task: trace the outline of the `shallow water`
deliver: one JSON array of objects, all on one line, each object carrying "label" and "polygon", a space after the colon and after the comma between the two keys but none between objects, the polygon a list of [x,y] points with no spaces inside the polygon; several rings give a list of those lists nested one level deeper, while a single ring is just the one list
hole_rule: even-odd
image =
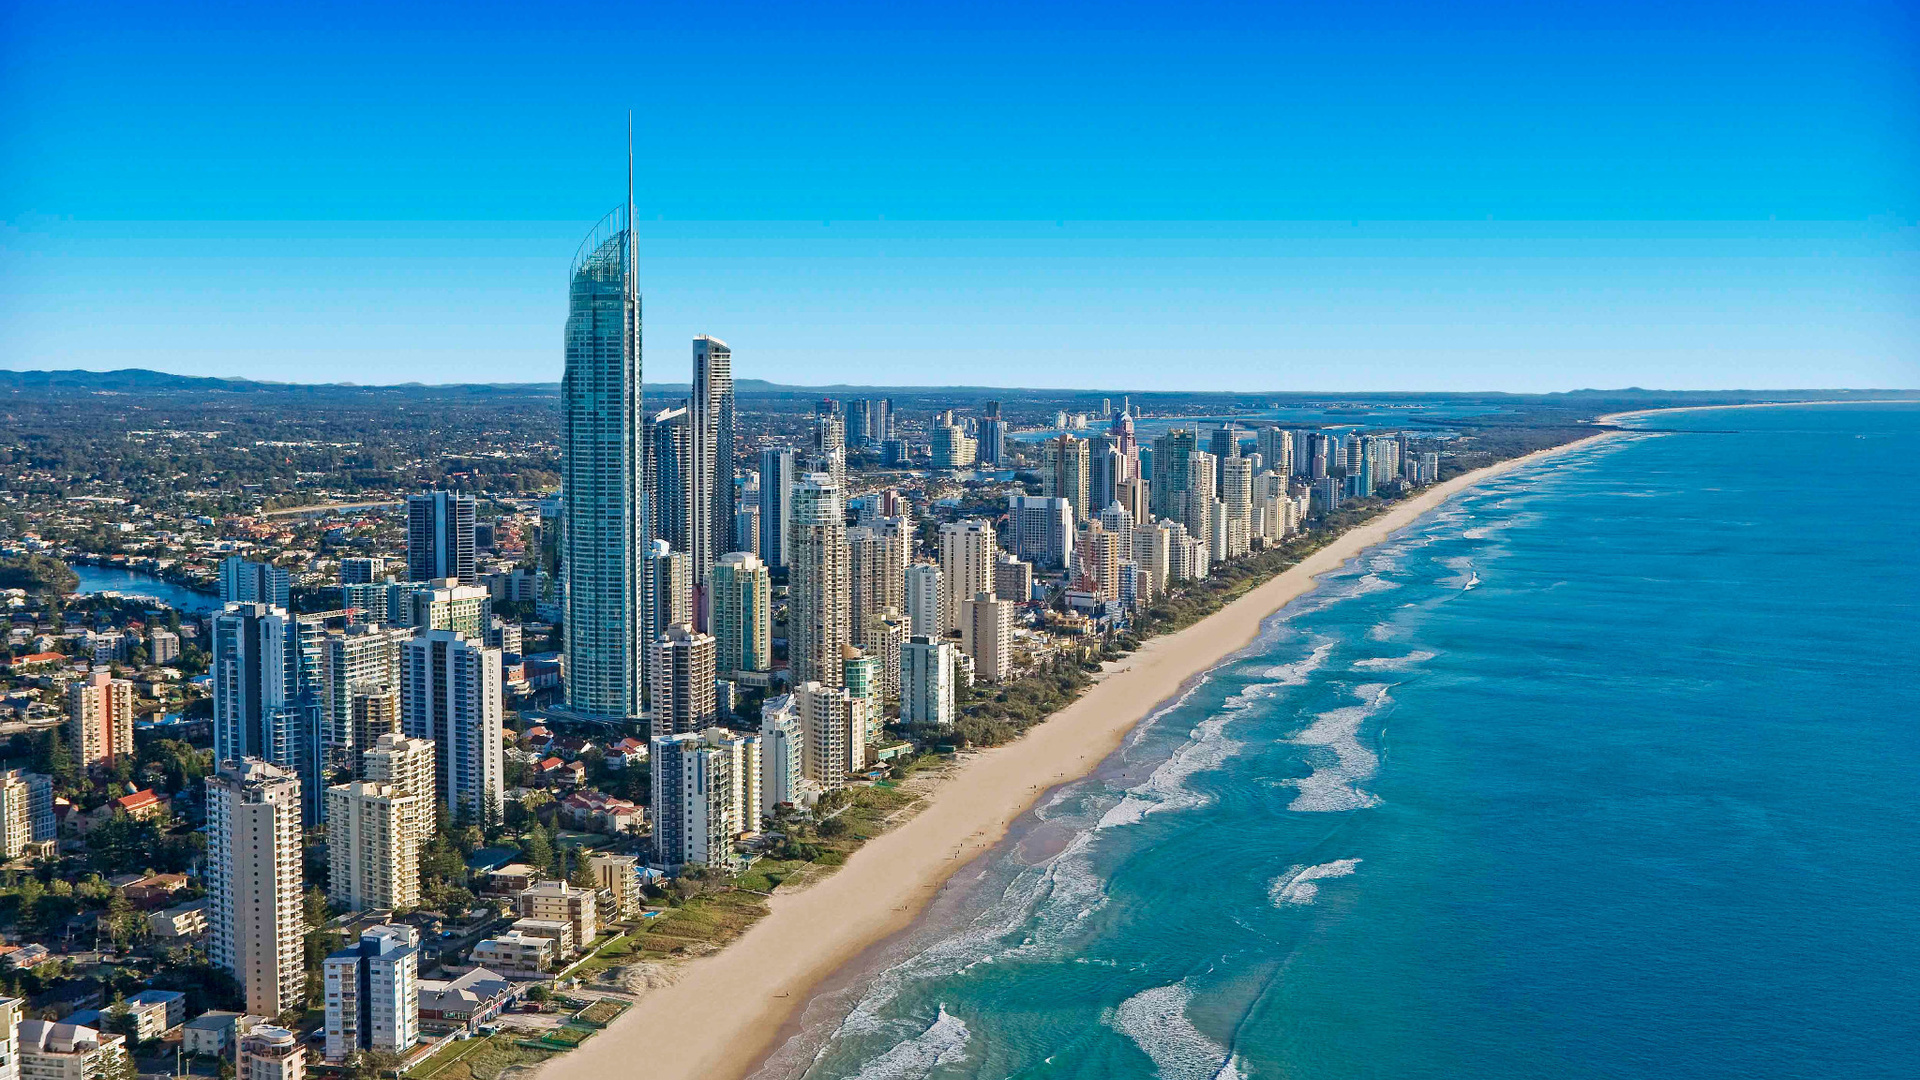
[{"label": "shallow water", "polygon": [[954,880],[922,924],[808,1007],[803,1031],[763,1074],[822,1078],[1025,1077],[1906,1077],[1920,1074],[1920,799],[1920,695],[1913,680],[1920,648],[1920,490],[1907,471],[1920,454],[1920,407],[1848,406],[1684,413],[1657,420],[1688,432],[1617,439],[1497,478],[1363,556],[1281,614],[1247,653],[1210,672],[1139,728],[1096,775],[1053,793],[994,854]]}]

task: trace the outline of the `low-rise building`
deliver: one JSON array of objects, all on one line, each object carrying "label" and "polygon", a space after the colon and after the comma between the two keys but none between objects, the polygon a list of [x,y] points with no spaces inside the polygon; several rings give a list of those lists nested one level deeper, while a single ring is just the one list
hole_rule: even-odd
[{"label": "low-rise building", "polygon": [[556,961],[572,955],[575,950],[575,940],[571,923],[564,920],[548,920],[529,918],[523,918],[512,922],[510,929],[523,934],[551,939],[555,944]]},{"label": "low-rise building", "polygon": [[516,900],[519,917],[557,921],[566,921],[572,924],[576,946],[583,950],[596,939],[598,928],[595,890],[576,887],[561,881],[541,881],[519,893]]},{"label": "low-rise building", "polygon": [[96,1080],[117,1073],[123,1066],[127,1057],[124,1036],[81,1025],[27,1019],[17,1025],[17,1048],[20,1080]]},{"label": "low-rise building", "polygon": [[512,996],[512,986],[503,976],[484,967],[478,967],[450,981],[424,980],[420,982],[420,1024],[426,1033],[441,1034],[488,1022],[499,1014]]},{"label": "low-rise building", "polygon": [[208,1011],[186,1023],[182,1030],[182,1048],[186,1053],[218,1058],[228,1056],[236,1043],[238,1035],[266,1022],[267,1017],[224,1011]]},{"label": "low-rise building", "polygon": [[236,1080],[303,1080],[305,1068],[305,1049],[294,1031],[271,1025],[259,1025],[238,1039]]},{"label": "low-rise building", "polygon": [[183,939],[196,938],[205,934],[208,928],[207,901],[202,899],[153,912],[147,916],[150,934],[162,943],[177,942]]},{"label": "low-rise building", "polygon": [[557,956],[556,943],[550,938],[538,937],[511,930],[503,934],[476,943],[471,953],[471,959],[477,965],[499,971],[511,977],[536,977],[549,973],[554,967]]},{"label": "low-rise building", "polygon": [[631,917],[642,909],[642,890],[637,857],[605,853],[589,856],[588,866],[596,876],[600,889],[614,898],[610,915],[616,917]]},{"label": "low-rise building", "polygon": [[133,1036],[136,1041],[156,1040],[185,1021],[185,994],[179,991],[146,989],[126,998],[124,1004],[133,1026]]}]

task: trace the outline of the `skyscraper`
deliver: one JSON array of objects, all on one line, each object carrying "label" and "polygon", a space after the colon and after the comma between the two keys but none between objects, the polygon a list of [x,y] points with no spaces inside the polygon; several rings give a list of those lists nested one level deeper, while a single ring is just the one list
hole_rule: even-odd
[{"label": "skyscraper", "polygon": [[771,631],[771,575],[759,556],[744,552],[725,554],[716,562],[710,586],[711,608],[711,631],[716,643],[716,671],[720,677],[733,678],[743,672],[769,672],[772,668]]},{"label": "skyscraper", "polygon": [[261,603],[287,609],[289,605],[289,576],[287,571],[270,563],[249,561],[239,556],[231,556],[221,561],[220,570],[219,597],[222,603]]},{"label": "skyscraper", "polygon": [[912,636],[942,637],[946,633],[949,620],[945,613],[946,592],[941,579],[942,573],[939,566],[931,563],[917,563],[910,566],[906,573],[906,610]]},{"label": "skyscraper", "polygon": [[450,631],[430,629],[405,643],[402,662],[402,724],[407,736],[434,742],[439,801],[453,821],[486,824],[498,820],[504,804],[503,717],[501,653]]},{"label": "skyscraper", "polygon": [[918,636],[910,639],[901,649],[900,719],[903,724],[930,723],[945,727],[952,725],[954,717],[954,645],[949,641]]},{"label": "skyscraper", "polygon": [[430,843],[437,823],[438,787],[435,744],[428,740],[412,738],[396,732],[388,732],[371,741],[360,757],[359,776],[365,780],[389,785],[413,797],[409,823],[418,850]]},{"label": "skyscraper", "polygon": [[326,634],[322,641],[320,710],[321,724],[319,743],[327,768],[352,768],[368,744],[355,740],[354,707],[355,695],[371,692],[375,688],[399,689],[400,647],[413,631],[362,624]]},{"label": "skyscraper", "polygon": [[808,474],[793,488],[790,551],[790,591],[788,633],[791,679],[793,686],[812,681],[828,686],[841,685],[840,647],[850,641],[848,553],[842,491],[828,474]]},{"label": "skyscraper", "polygon": [[669,866],[730,864],[734,837],[757,830],[761,805],[761,740],[758,734],[743,735],[711,727],[703,731],[653,737],[650,758],[656,859]]},{"label": "skyscraper", "polygon": [[981,593],[992,594],[993,584],[992,566],[997,554],[995,531],[991,524],[982,518],[941,524],[939,530],[940,568],[946,594],[943,604],[949,623],[941,628],[942,635],[960,626],[961,603]]},{"label": "skyscraper", "polygon": [[884,610],[904,606],[905,535],[899,530],[857,527],[848,530],[850,639],[854,641],[864,640],[868,621]]},{"label": "skyscraper", "polygon": [[414,908],[420,905],[419,859],[421,838],[416,831],[418,798],[394,785],[375,781],[358,781],[327,788],[328,816],[329,900],[334,906],[348,910]]},{"label": "skyscraper", "polygon": [[736,422],[730,348],[718,339],[703,334],[693,340],[692,396],[690,403],[691,524],[688,549],[693,556],[694,584],[705,585],[716,558],[734,550],[734,494]]},{"label": "skyscraper", "polygon": [[1090,514],[1090,465],[1087,441],[1062,433],[1042,444],[1041,495],[1066,499],[1072,504],[1075,521],[1086,521]]},{"label": "skyscraper", "polygon": [[565,587],[565,665],[568,708],[580,714],[624,718],[639,716],[644,686],[641,557],[647,547],[648,515],[644,487],[646,449],[642,411],[641,307],[635,279],[635,251],[630,178],[627,205],[608,215],[586,238],[572,264],[562,389],[562,477],[565,502],[562,558]]},{"label": "skyscraper", "polygon": [[221,761],[207,781],[207,827],[206,886],[208,891],[209,959],[234,977],[243,989],[246,1012],[273,1017],[300,1002],[304,991],[300,781],[295,775],[266,762],[251,758]]},{"label": "skyscraper", "polygon": [[[1071,565],[1074,533],[1073,509],[1069,501],[1063,498],[1044,496],[1010,495],[1009,500],[1009,527],[1012,552],[1039,568],[1053,570]],[[1024,595],[1010,598],[1024,602]]]},{"label": "skyscraper", "polygon": [[802,771],[804,778],[827,790],[836,790],[844,785],[850,762],[854,757],[864,758],[864,746],[859,746],[857,754],[850,755],[853,741],[864,736],[864,724],[855,723],[853,699],[844,687],[824,685],[815,681],[796,682],[792,698],[799,718],[803,741]]},{"label": "skyscraper", "polygon": [[475,559],[475,535],[476,501],[472,495],[441,491],[409,495],[407,500],[408,518],[407,553],[409,581],[424,581],[451,578],[463,585],[472,585],[476,582]]},{"label": "skyscraper", "polygon": [[1011,671],[1011,640],[1014,605],[1012,601],[998,599],[990,592],[982,591],[961,604],[962,634],[962,650],[973,660],[975,677],[991,681],[1003,681]]},{"label": "skyscraper", "polygon": [[25,854],[29,846],[57,842],[57,828],[53,800],[52,777],[19,769],[0,771],[0,857],[11,860]]},{"label": "skyscraper", "polygon": [[307,779],[308,751],[318,724],[310,724],[298,685],[297,624],[283,610],[258,603],[232,603],[213,617],[211,674],[213,694],[213,733],[216,764],[248,757],[263,759]]},{"label": "skyscraper", "polygon": [[1190,486],[1191,455],[1198,449],[1197,439],[1191,429],[1175,428],[1156,438],[1152,450],[1153,466],[1150,475],[1150,512],[1156,517],[1179,518],[1184,516],[1186,508],[1185,496]]},{"label": "skyscraper", "polygon": [[701,731],[716,720],[715,641],[711,636],[694,631],[691,626],[680,624],[671,627],[650,645],[654,654],[651,662],[653,735],[657,737]]},{"label": "skyscraper", "polygon": [[791,521],[791,491],[794,480],[794,457],[792,449],[782,447],[763,450],[760,459],[760,558],[771,569],[782,569],[788,566],[787,548]]}]

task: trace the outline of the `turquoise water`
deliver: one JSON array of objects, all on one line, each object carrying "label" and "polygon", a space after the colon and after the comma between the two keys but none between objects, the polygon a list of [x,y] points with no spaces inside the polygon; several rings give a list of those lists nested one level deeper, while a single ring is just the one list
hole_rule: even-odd
[{"label": "turquoise water", "polygon": [[1685,432],[1618,438],[1494,480],[1364,556],[1282,614],[1249,653],[1209,673],[1145,724],[1099,774],[1053,793],[1002,848],[953,882],[920,928],[884,947],[815,1002],[765,1075],[814,1077],[1708,1078],[1920,1076],[1920,584],[1915,538],[1920,532],[1920,408],[1855,406],[1677,413],[1656,422]]}]

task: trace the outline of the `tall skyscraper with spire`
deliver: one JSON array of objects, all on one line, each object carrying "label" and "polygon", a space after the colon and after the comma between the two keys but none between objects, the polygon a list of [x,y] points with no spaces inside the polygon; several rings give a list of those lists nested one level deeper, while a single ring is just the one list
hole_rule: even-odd
[{"label": "tall skyscraper with spire", "polygon": [[642,402],[641,306],[635,278],[636,245],[633,230],[631,135],[627,204],[611,213],[586,237],[572,265],[562,390],[562,433],[564,501],[565,652],[568,708],[580,714],[625,718],[640,715],[645,681],[641,562],[650,533],[644,485],[646,443]]},{"label": "tall skyscraper with spire", "polygon": [[692,394],[689,402],[692,475],[692,524],[689,549],[692,556],[695,584],[705,586],[717,558],[734,550],[735,510],[734,474],[735,410],[730,348],[717,338],[702,334],[693,341]]}]

